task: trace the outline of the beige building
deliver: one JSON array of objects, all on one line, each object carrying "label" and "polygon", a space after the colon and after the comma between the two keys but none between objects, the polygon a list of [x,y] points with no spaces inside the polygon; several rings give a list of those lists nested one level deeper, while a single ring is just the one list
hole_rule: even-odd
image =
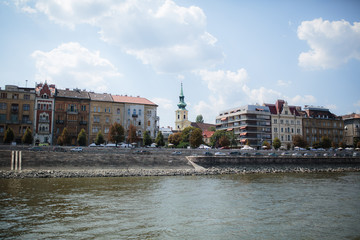
[{"label": "beige building", "polygon": [[351,114],[342,116],[342,118],[344,121],[344,143],[348,146],[352,146],[356,148],[357,147],[356,145],[360,140],[360,114],[356,114],[355,113]]},{"label": "beige building", "polygon": [[108,141],[108,135],[113,119],[113,100],[110,94],[102,93],[104,94],[89,92],[90,100],[90,115],[89,124],[90,128],[89,133],[89,143],[95,142],[96,137],[99,131],[101,131],[104,137],[105,141]]},{"label": "beige building", "polygon": [[126,133],[132,123],[136,128],[137,134],[140,144],[142,141],[143,135],[145,131],[149,132],[151,138],[155,139],[157,134],[159,130],[159,118],[157,115],[157,105],[145,98],[140,97],[136,97],[117,95],[112,95],[114,108],[116,108],[116,113],[113,114],[113,118],[116,118],[116,121],[120,120],[120,125],[121,123],[126,131]]},{"label": "beige building", "polygon": [[300,113],[302,107],[296,106],[289,106],[287,102],[283,100],[277,100],[276,104],[265,104],[263,105],[269,107],[271,115],[272,127],[272,140],[278,138],[281,142],[282,147],[287,147],[288,145],[292,146],[293,137],[296,135],[302,135],[302,117]]},{"label": "beige building", "polygon": [[12,128],[15,136],[14,142],[20,143],[26,128],[30,128],[34,134],[33,128],[34,118],[35,94],[35,88],[27,88],[10,85],[6,85],[4,90],[0,89],[0,142],[3,142],[4,135],[7,128]]}]

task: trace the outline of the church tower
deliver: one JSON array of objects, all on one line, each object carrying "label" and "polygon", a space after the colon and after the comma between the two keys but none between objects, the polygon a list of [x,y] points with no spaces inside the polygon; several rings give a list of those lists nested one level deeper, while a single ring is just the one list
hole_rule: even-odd
[{"label": "church tower", "polygon": [[191,125],[191,123],[188,119],[188,111],[186,108],[187,105],[184,100],[183,87],[182,82],[181,84],[181,90],[179,98],[179,103],[177,104],[178,108],[175,112],[175,129],[179,131],[181,131],[185,128]]}]

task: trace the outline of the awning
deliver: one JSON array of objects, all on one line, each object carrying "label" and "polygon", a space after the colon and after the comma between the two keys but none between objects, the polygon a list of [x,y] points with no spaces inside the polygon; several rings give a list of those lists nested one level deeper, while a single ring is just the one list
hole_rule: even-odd
[{"label": "awning", "polygon": [[243,132],[245,133],[240,133],[240,137],[241,136],[247,135],[247,132]]},{"label": "awning", "polygon": [[223,118],[221,118],[221,121],[223,121],[227,120],[227,117]]},{"label": "awning", "polygon": [[232,128],[228,128],[227,131],[232,131],[234,129]]},{"label": "awning", "polygon": [[240,129],[246,129],[247,126],[242,126],[244,127],[240,127]]},{"label": "awning", "polygon": [[239,141],[243,142],[246,142],[246,139],[242,139]]}]

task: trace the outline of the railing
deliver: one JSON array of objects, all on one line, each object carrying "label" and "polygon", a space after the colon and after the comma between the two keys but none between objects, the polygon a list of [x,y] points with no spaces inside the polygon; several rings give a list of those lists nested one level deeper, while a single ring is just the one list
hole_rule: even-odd
[{"label": "railing", "polygon": [[137,118],[139,116],[136,114],[132,114],[133,119],[134,118]]},{"label": "railing", "polygon": [[32,124],[32,121],[30,120],[24,120],[23,118],[22,123],[25,124]]},{"label": "railing", "polygon": [[79,124],[82,125],[87,125],[87,121],[80,121]]},{"label": "railing", "polygon": [[69,109],[67,111],[68,114],[78,114],[78,110],[76,109],[73,110]]},{"label": "railing", "polygon": [[50,121],[51,120],[45,119],[39,119],[39,123],[49,123]]},{"label": "railing", "polygon": [[17,120],[6,120],[6,124],[19,124],[19,121]]},{"label": "railing", "polygon": [[56,120],[56,124],[64,124],[64,120]]}]

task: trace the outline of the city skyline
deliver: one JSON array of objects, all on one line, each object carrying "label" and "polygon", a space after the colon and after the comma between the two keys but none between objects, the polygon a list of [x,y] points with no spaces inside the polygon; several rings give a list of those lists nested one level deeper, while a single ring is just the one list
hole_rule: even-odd
[{"label": "city skyline", "polygon": [[219,111],[248,104],[272,103],[279,99],[283,99],[292,105],[302,106],[307,105],[323,106],[339,116],[353,112],[360,113],[360,82],[358,78],[360,71],[360,3],[356,1],[307,1],[295,2],[277,1],[273,2],[261,1],[149,1],[93,1],[82,2],[66,1],[59,5],[54,1],[35,0],[31,1],[0,1],[0,26],[5,33],[0,40],[1,62],[1,85],[13,85],[34,87],[35,82],[47,82],[59,88],[79,88],[91,91],[144,97],[159,105],[160,126],[174,127],[174,112],[176,111],[182,82],[190,121],[195,121],[197,114],[203,114],[205,122],[214,123]]}]

